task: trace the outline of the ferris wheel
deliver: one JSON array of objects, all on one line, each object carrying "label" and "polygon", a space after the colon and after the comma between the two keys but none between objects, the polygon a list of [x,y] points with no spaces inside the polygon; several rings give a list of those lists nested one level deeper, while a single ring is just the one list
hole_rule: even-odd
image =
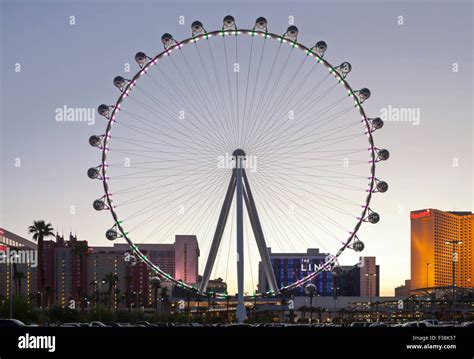
[{"label": "ferris wheel", "polygon": [[[346,80],[353,67],[348,61],[335,66],[325,60],[327,45],[323,40],[310,47],[298,43],[298,28],[292,25],[281,35],[269,32],[265,18],[260,17],[250,29],[239,29],[233,16],[226,16],[219,30],[207,31],[199,20],[192,23],[190,38],[179,41],[166,32],[161,38],[164,49],[152,56],[140,51],[134,56],[138,66],[136,74],[127,78],[118,75],[112,82],[120,93],[113,105],[101,104],[97,111],[108,121],[104,133],[90,137],[89,144],[101,150],[101,164],[88,170],[88,177],[102,181],[103,194],[92,203],[95,210],[111,212],[112,220],[106,235],[108,240],[124,239],[137,259],[145,263],[159,276],[173,282],[180,287],[202,295],[209,294],[208,284],[212,276],[226,278],[235,270],[238,303],[237,316],[241,322],[245,316],[245,292],[255,292],[254,277],[258,262],[268,284],[268,290],[253,295],[270,296],[289,291],[310,281],[326,270],[339,271],[338,259],[345,250],[363,251],[364,245],[357,235],[363,223],[378,223],[380,216],[369,207],[373,194],[387,192],[388,184],[375,176],[376,163],[389,159],[389,151],[375,147],[373,133],[384,126],[381,118],[368,118],[362,105],[372,96],[368,88],[353,89]],[[189,283],[171,275],[150,260],[139,248],[141,243],[171,243],[177,234],[196,235],[201,253],[201,279],[199,283]],[[330,255],[317,267],[287,284],[281,284],[276,279],[268,249],[295,254],[309,248],[319,248]],[[218,297],[227,297],[227,293],[211,293]]]}]

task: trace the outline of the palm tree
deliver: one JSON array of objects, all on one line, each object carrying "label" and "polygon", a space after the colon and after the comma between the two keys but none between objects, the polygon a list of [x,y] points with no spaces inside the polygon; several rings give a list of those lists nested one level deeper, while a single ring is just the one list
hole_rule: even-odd
[{"label": "palm tree", "polygon": [[27,277],[25,275],[23,272],[16,272],[13,274],[13,278],[15,285],[15,291],[19,297],[21,294],[21,280]]},{"label": "palm tree", "polygon": [[154,290],[154,295],[156,303],[156,311],[155,316],[156,320],[158,317],[159,305],[159,301],[158,292],[160,288],[161,290],[161,279],[158,277],[152,277],[150,280],[151,283]]},{"label": "palm tree", "polygon": [[78,295],[78,299],[80,302],[82,308],[83,297],[84,291],[82,287],[82,283],[83,263],[83,258],[89,254],[89,249],[87,243],[83,241],[83,242],[76,242],[73,248],[73,252],[79,257],[80,283],[78,287],[77,288]]},{"label": "palm tree", "polygon": [[[18,291],[17,279],[18,273],[17,265],[16,261],[13,261],[12,266],[12,276],[14,281],[15,289],[15,293],[19,292]],[[19,248],[17,247],[11,246],[10,249],[12,251],[18,251]]]},{"label": "palm tree", "polygon": [[107,273],[104,277],[104,279],[103,279],[108,285],[107,296],[108,294],[108,307],[110,308],[112,304],[112,290],[117,284],[119,280],[119,278],[117,274],[111,273]]},{"label": "palm tree", "polygon": [[304,306],[299,307],[296,311],[300,313],[301,313],[301,319],[304,323],[306,315],[306,310],[307,312],[308,308],[306,305],[302,305]]},{"label": "palm tree", "polygon": [[[48,286],[44,288],[44,295],[45,295],[47,300],[46,302],[46,306],[49,307],[54,301],[51,300],[52,297],[55,292],[51,287]],[[44,303],[41,303],[41,307],[45,306],[44,305]],[[42,298],[42,301],[44,301],[44,298]],[[40,293],[42,293],[41,291]]]},{"label": "palm tree", "polygon": [[129,274],[125,276],[125,280],[126,284],[125,287],[126,293],[124,294],[127,299],[129,311],[131,311],[131,285],[133,278],[133,276]]},{"label": "palm tree", "polygon": [[163,301],[164,306],[167,311],[168,309],[168,297],[169,299],[168,292],[168,286],[167,288],[166,286],[161,288],[161,292],[160,295]]},{"label": "palm tree", "polygon": [[47,223],[43,220],[34,221],[32,225],[28,227],[29,234],[33,234],[33,238],[38,244],[38,255],[39,277],[39,289],[42,294],[44,290],[45,281],[44,270],[44,263],[43,242],[44,238],[54,236],[54,230],[51,224]]}]

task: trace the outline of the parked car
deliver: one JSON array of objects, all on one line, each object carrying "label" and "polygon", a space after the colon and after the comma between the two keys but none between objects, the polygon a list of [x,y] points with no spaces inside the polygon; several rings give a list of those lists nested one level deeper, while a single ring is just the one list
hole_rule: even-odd
[{"label": "parked car", "polygon": [[119,328],[120,327],[123,327],[130,328],[134,326],[130,323],[118,323]]},{"label": "parked car", "polygon": [[446,327],[451,327],[455,326],[452,321],[441,321],[440,323],[439,321],[439,326]]},{"label": "parked car", "polygon": [[19,320],[15,319],[0,319],[0,327],[22,327],[27,325],[25,324]]},{"label": "parked car", "polygon": [[368,327],[373,323],[367,322],[352,322],[350,325],[350,327]]},{"label": "parked car", "polygon": [[461,325],[461,327],[474,327],[474,322],[469,322],[468,320],[467,322],[463,322]]},{"label": "parked car", "polygon": [[296,323],[298,324],[293,324],[292,327],[311,327],[311,324],[305,323]]},{"label": "parked car", "polygon": [[81,323],[63,323],[58,326],[62,327],[81,327]]},{"label": "parked car", "polygon": [[370,324],[369,328],[370,327],[388,327],[389,325],[387,323],[383,322],[379,322],[375,323]]},{"label": "parked car", "polygon": [[434,326],[428,322],[420,321],[414,321],[412,322],[408,322],[403,324],[403,327],[429,327]]},{"label": "parked car", "polygon": [[[284,323],[267,323],[266,322],[265,327],[285,327],[288,326]],[[243,324],[235,324],[232,326],[249,326],[251,325],[247,324],[241,323]]]},{"label": "parked car", "polygon": [[134,326],[143,327],[154,327],[155,325],[150,323],[146,321],[137,321]]},{"label": "parked car", "polygon": [[103,323],[108,327],[119,327],[121,326],[120,323],[112,322],[106,322],[108,323]]},{"label": "parked car", "polygon": [[176,324],[173,323],[163,322],[156,322],[158,323],[154,323],[153,326],[158,327],[172,327]]},{"label": "parked car", "polygon": [[97,321],[92,321],[94,322],[90,322],[88,326],[91,327],[107,327],[104,323]]},{"label": "parked car", "polygon": [[423,322],[429,323],[433,326],[437,326],[439,325],[439,321],[436,319],[426,319],[422,321],[425,321]]}]

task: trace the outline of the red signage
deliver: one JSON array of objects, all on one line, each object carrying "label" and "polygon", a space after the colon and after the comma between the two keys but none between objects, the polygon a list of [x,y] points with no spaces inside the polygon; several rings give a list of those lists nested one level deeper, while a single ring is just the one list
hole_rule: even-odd
[{"label": "red signage", "polygon": [[416,219],[430,217],[431,214],[429,209],[424,211],[415,213],[411,213],[410,216],[411,219]]},{"label": "red signage", "polygon": [[0,251],[6,251],[7,250],[8,246],[4,245],[0,245]]}]

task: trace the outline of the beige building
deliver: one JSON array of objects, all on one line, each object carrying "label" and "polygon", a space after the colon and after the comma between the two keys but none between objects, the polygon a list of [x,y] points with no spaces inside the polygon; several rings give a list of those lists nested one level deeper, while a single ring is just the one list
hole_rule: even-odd
[{"label": "beige building", "polygon": [[360,296],[364,297],[375,296],[379,294],[378,286],[379,280],[377,280],[377,276],[379,276],[378,269],[376,263],[376,257],[361,257],[360,274]]}]

